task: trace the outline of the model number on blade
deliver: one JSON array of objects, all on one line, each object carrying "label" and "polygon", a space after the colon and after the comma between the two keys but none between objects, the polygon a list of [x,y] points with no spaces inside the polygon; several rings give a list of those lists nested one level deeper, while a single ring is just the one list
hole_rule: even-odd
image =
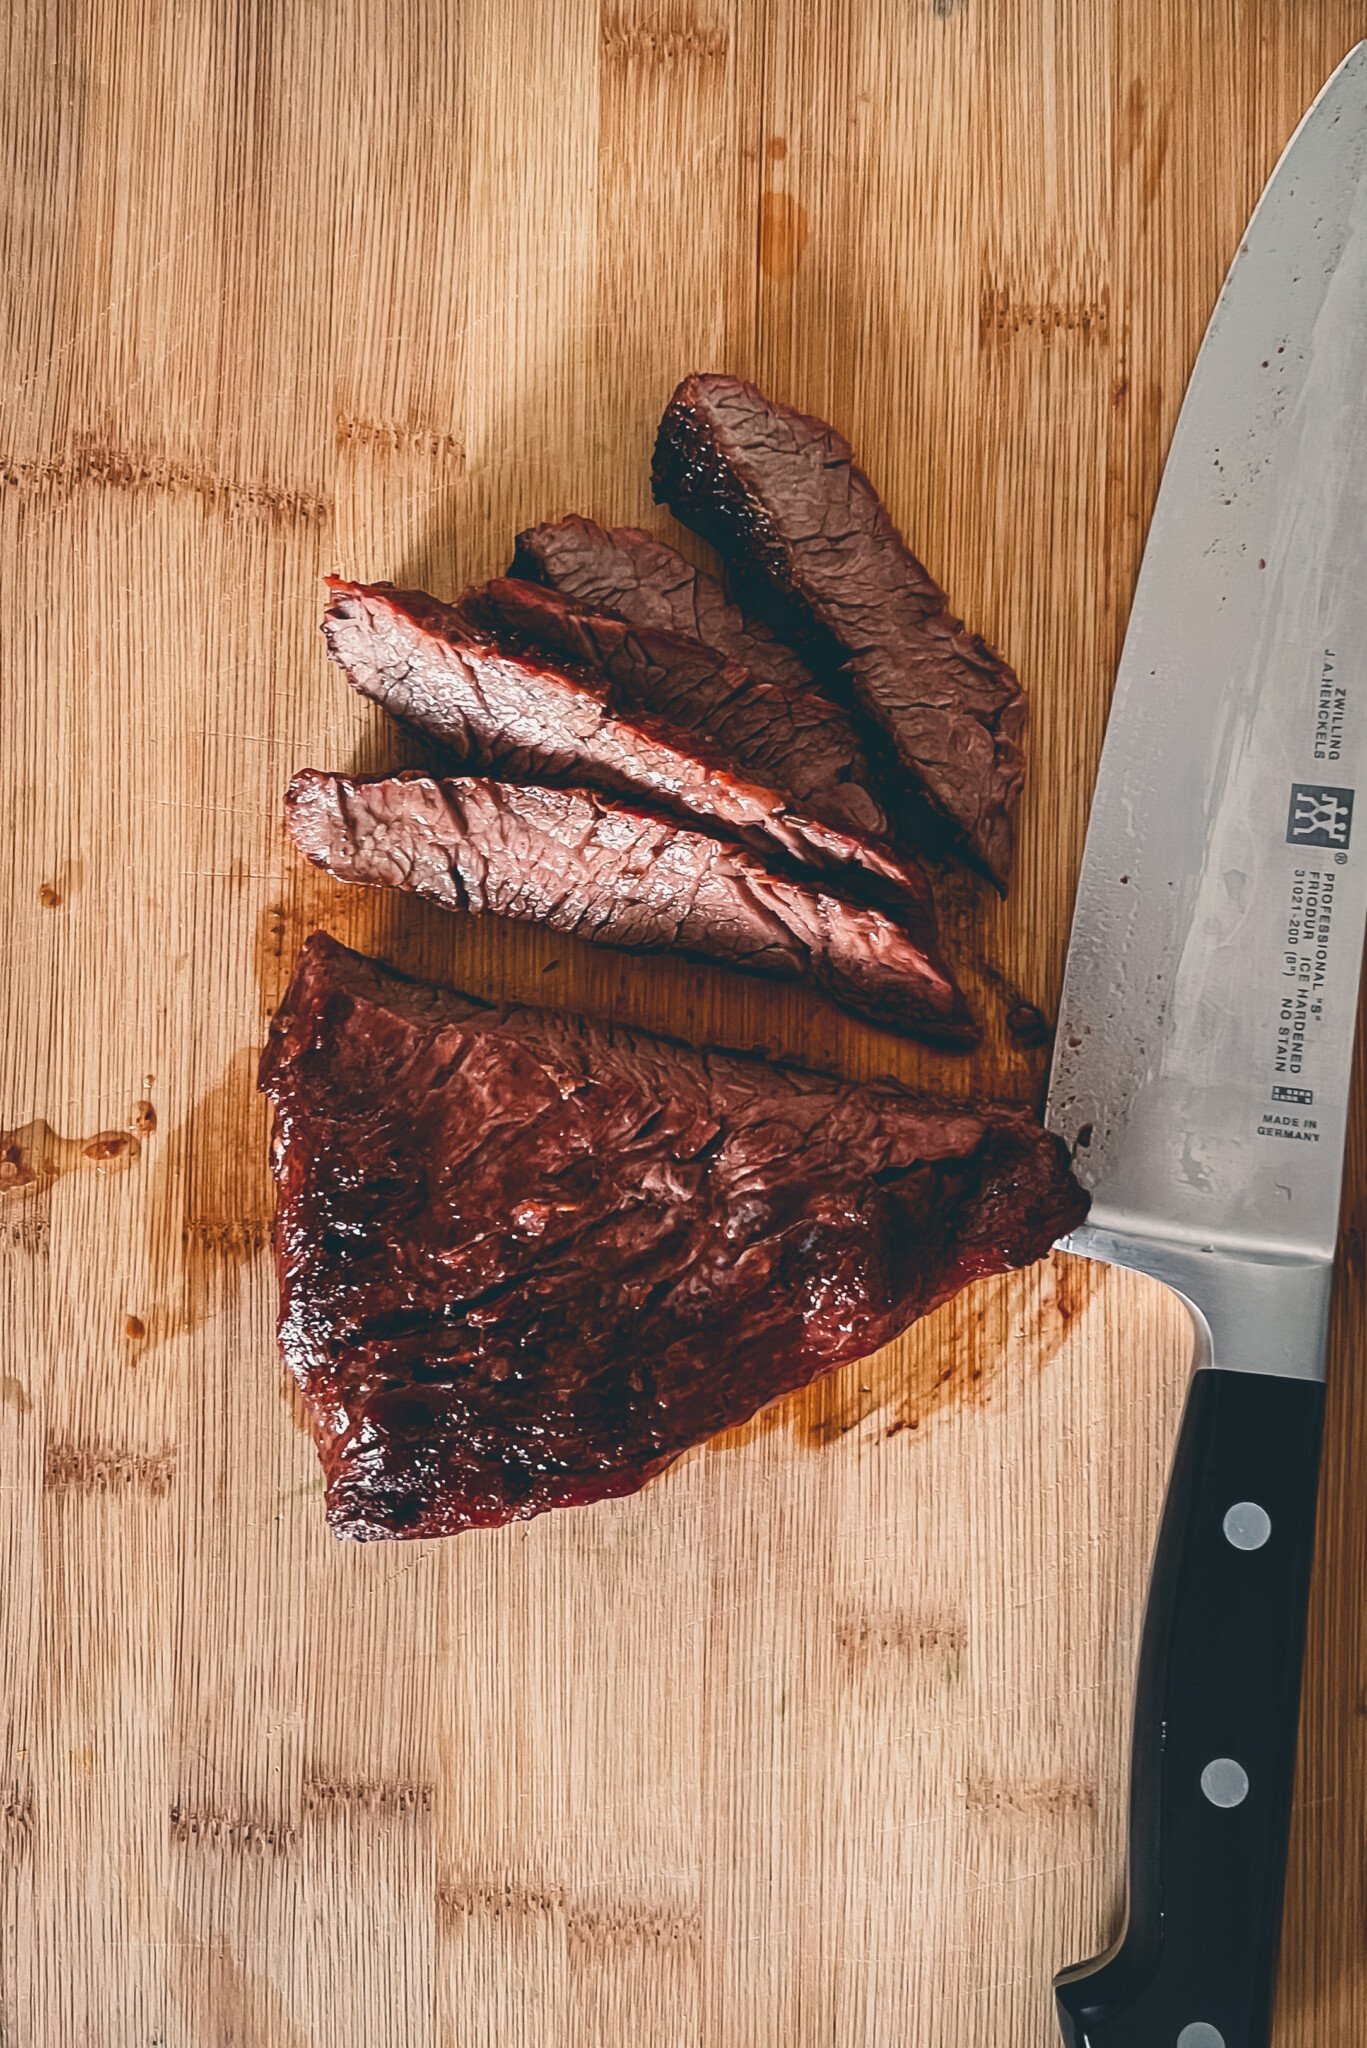
[{"label": "model number on blade", "polygon": [[1269,1091],[1271,1102],[1289,1107],[1265,1110],[1256,1130],[1261,1137],[1319,1142],[1318,1120],[1313,1116],[1289,1113],[1291,1104],[1303,1109],[1314,1102],[1313,1090],[1300,1082],[1307,1063],[1313,1071],[1313,1034],[1322,1019],[1338,879],[1332,867],[1294,869],[1287,917]]}]

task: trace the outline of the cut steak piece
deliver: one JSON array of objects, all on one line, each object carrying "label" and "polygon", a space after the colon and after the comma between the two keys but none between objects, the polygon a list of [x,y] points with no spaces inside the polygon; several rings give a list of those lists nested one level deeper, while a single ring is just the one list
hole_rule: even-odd
[{"label": "cut steak piece", "polygon": [[799,693],[755,680],[746,668],[693,639],[652,627],[636,626],[525,580],[499,578],[461,598],[460,610],[504,645],[525,645],[548,656],[595,668],[621,688],[630,703],[714,742],[746,773],[787,793],[806,814],[846,832],[886,836],[888,820],[866,784],[870,773],[847,715],[810,687]]},{"label": "cut steak piece", "polygon": [[866,753],[848,711],[820,690],[795,653],[755,618],[748,618],[715,579],[636,526],[598,526],[586,518],[566,518],[520,533],[509,574],[540,581],[569,599],[653,633],[681,633],[747,670],[753,696],[772,711],[777,732],[790,722],[796,740],[773,757],[776,779],[821,816],[885,840],[889,829]]},{"label": "cut steak piece", "polygon": [[518,535],[510,576],[543,582],[573,599],[637,625],[677,632],[699,641],[746,667],[754,678],[801,694],[817,690],[806,664],[763,623],[729,599],[720,580],[694,567],[671,546],[640,528],[606,528],[583,517],[571,516],[527,529]]},{"label": "cut steak piece", "polygon": [[454,910],[493,913],[628,950],[671,951],[717,959],[755,973],[814,983],[849,1010],[899,1029],[951,1045],[972,1044],[977,1034],[952,976],[939,957],[876,908],[850,904],[810,884],[774,874],[745,849],[589,791],[471,777],[434,778],[415,773],[358,779],[308,769],[295,774],[286,796],[286,823],[306,858],[342,880],[407,890]]},{"label": "cut steak piece", "polygon": [[281,1349],[309,1407],[335,1533],[358,1539],[435,1536],[633,1492],[686,1450],[833,1367],[871,1352],[973,1279],[1033,1261],[1086,1212],[1060,1144],[1019,1108],[928,1103],[889,1083],[863,1086],[532,1008],[500,1006],[405,980],[318,934],[306,943],[263,1055],[259,1085],[273,1099]]},{"label": "cut steak piece", "polygon": [[847,673],[856,704],[885,734],[935,827],[1003,888],[1012,859],[1012,812],[1022,781],[1023,694],[1011,668],[946,610],[944,593],[906,546],[845,439],[826,423],[769,400],[753,385],[728,376],[692,375],[679,384],[661,423],[654,461],[655,496],[727,555],[748,596],[766,603],[775,622],[818,665],[835,664]]},{"label": "cut steak piece", "polygon": [[438,739],[471,768],[537,781],[563,781],[641,797],[681,818],[724,830],[765,856],[824,871],[898,906],[922,930],[933,926],[934,910],[927,877],[916,861],[874,841],[802,815],[786,792],[745,775],[714,743],[624,702],[625,692],[596,671],[497,646],[458,611],[425,594],[328,579],[331,595],[323,627],[329,651],[355,686],[400,719]]}]

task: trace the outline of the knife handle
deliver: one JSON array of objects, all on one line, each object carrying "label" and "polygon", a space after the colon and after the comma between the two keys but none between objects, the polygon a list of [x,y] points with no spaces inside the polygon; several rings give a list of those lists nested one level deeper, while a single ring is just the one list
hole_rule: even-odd
[{"label": "knife handle", "polygon": [[1157,1541],[1139,1658],[1132,1747],[1127,1922],[1117,1945],[1097,1960],[1061,1974],[1054,1986],[1068,2048],[1267,2048],[1278,1945],[1315,1512],[1324,1391],[1322,1382],[1206,1367],[1193,1374]]}]

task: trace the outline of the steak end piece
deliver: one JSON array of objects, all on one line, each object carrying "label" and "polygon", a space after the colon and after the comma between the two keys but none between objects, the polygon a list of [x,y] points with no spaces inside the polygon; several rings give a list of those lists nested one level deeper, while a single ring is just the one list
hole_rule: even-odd
[{"label": "steak end piece", "polygon": [[879,910],[846,901],[808,882],[774,873],[745,849],[661,815],[584,790],[472,777],[435,778],[416,773],[358,778],[305,769],[293,777],[285,801],[288,828],[304,857],[341,880],[406,890],[453,910],[498,915],[630,951],[668,951],[714,960],[772,978],[811,983],[854,1013],[940,1044],[961,1048],[976,1042],[977,1030],[953,976],[930,940],[919,940]]},{"label": "steak end piece", "polygon": [[334,1532],[348,1538],[432,1537],[633,1492],[685,1451],[829,1369],[874,1350],[974,1278],[1036,1260],[1086,1212],[1060,1145],[1020,1109],[927,1103],[891,1084],[857,1085],[550,1012],[478,1000],[404,979],[318,934],[305,944],[261,1061],[260,1085],[273,1101],[281,1347],[309,1408]]},{"label": "steak end piece", "polygon": [[693,374],[678,386],[662,419],[654,457],[655,497],[725,554],[744,591],[763,603],[780,629],[819,667],[835,667],[847,676],[855,702],[887,740],[911,783],[913,814],[923,806],[934,831],[1004,890],[1013,852],[1012,812],[1021,787],[1025,701],[1013,670],[947,611],[945,595],[904,542],[846,440],[828,424],[766,398],[754,385],[729,376]]}]

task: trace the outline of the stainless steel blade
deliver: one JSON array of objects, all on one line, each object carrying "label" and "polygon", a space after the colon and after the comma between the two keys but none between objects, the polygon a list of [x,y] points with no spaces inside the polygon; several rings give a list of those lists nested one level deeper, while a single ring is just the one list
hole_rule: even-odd
[{"label": "stainless steel blade", "polygon": [[[1269,182],[1231,267],[1186,394],[1158,498],[1117,681],[1077,898],[1047,1116],[1074,1151],[1094,1209],[1071,1248],[1137,1265],[1167,1278],[1216,1321],[1237,1293],[1241,1336],[1252,1339],[1274,1302],[1281,1325],[1301,1287],[1304,1311],[1322,1318],[1335,1239],[1367,894],[1367,223],[1367,42],[1348,55],[1306,116]],[[1271,1331],[1243,1364],[1294,1370]]]}]

